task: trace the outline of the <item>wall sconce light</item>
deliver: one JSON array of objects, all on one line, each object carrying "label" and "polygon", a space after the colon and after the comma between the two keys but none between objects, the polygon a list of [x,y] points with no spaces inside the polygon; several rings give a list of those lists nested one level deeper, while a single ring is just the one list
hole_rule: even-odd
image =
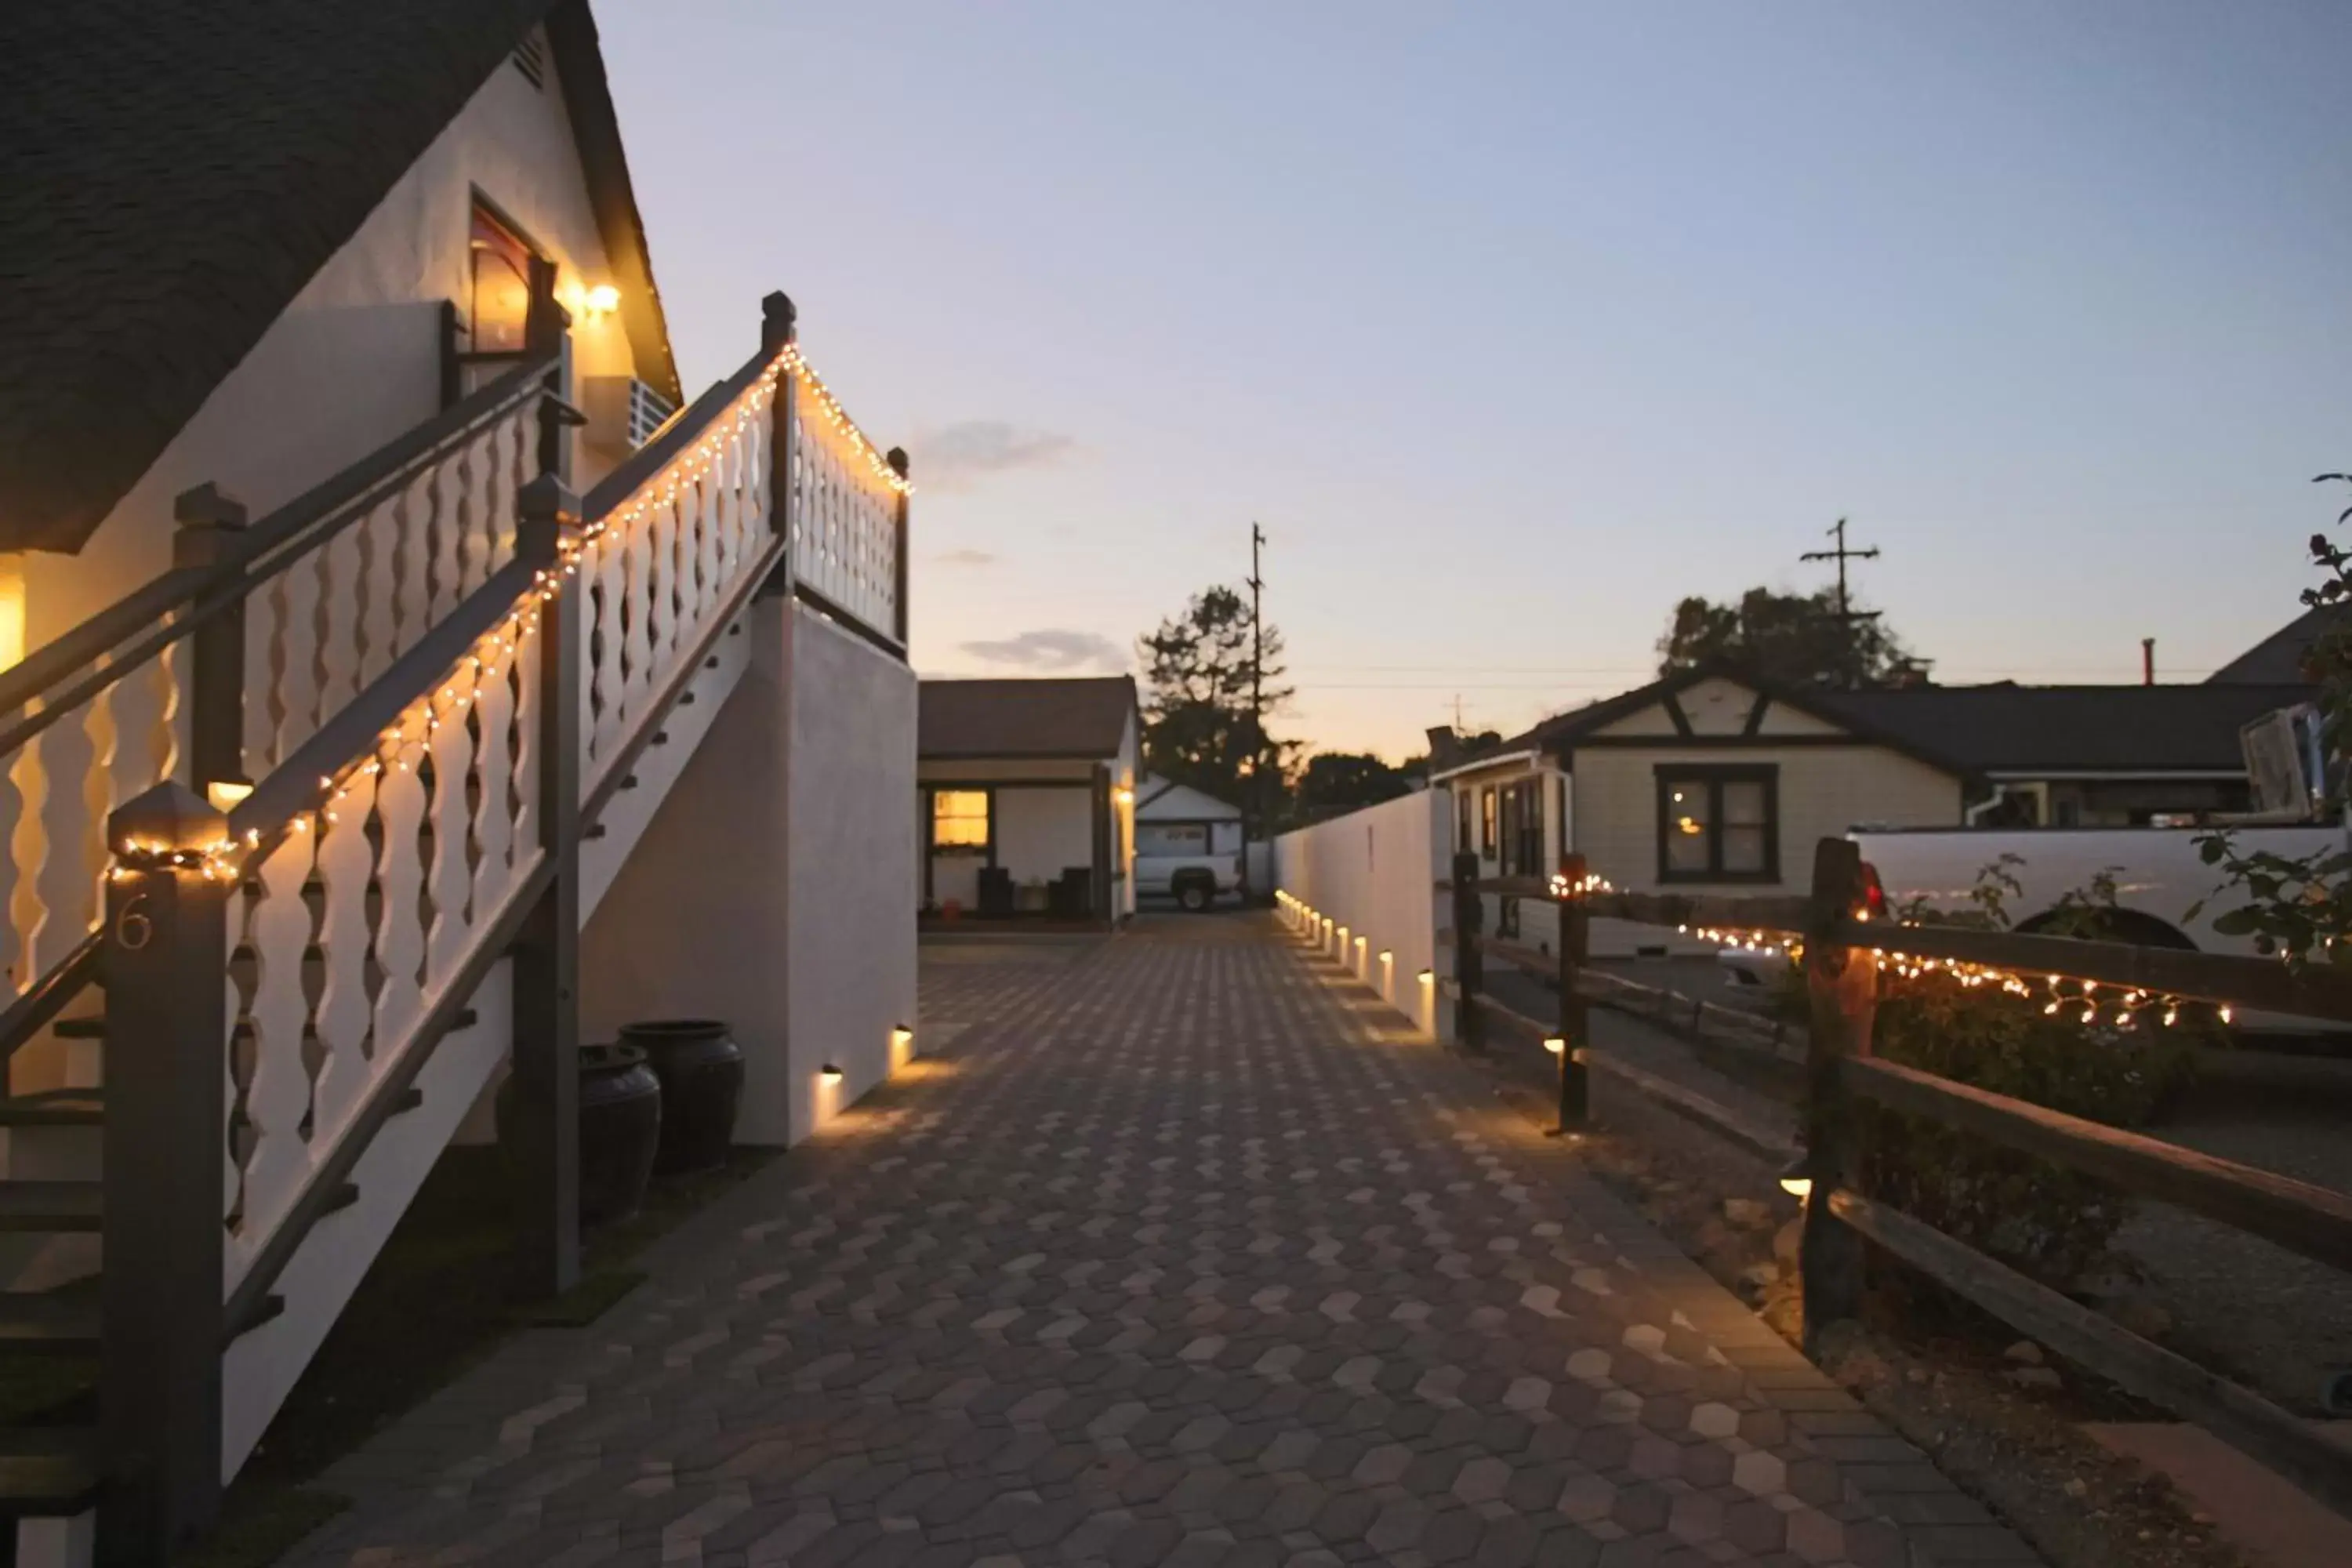
[{"label": "wall sconce light", "polygon": [[609,283],[596,285],[587,289],[583,299],[583,309],[584,316],[593,319],[608,316],[616,311],[620,301],[620,295],[616,287]]},{"label": "wall sconce light", "polygon": [[821,1067],[819,1074],[820,1079],[827,1085],[836,1085],[842,1080],[844,1075],[840,1067],[827,1062]]},{"label": "wall sconce light", "polygon": [[1812,1186],[1812,1179],[1810,1152],[1801,1154],[1782,1170],[1778,1177],[1779,1184],[1785,1193],[1801,1199],[1809,1199]]}]

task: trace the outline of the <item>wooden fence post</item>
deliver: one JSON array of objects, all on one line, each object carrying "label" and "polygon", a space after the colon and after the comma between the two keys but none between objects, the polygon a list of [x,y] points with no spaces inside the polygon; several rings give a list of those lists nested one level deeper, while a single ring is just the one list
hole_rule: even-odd
[{"label": "wooden fence post", "polygon": [[1559,1059],[1558,1131],[1565,1133],[1589,1120],[1589,1008],[1580,988],[1580,972],[1589,958],[1589,914],[1585,900],[1586,859],[1581,854],[1570,853],[1560,856],[1558,874],[1567,886],[1557,905],[1558,1026],[1562,1045]]},{"label": "wooden fence post", "polygon": [[1453,866],[1453,919],[1455,939],[1454,976],[1457,987],[1455,1035],[1465,1049],[1475,1053],[1484,1050],[1485,1032],[1475,999],[1483,987],[1483,952],[1477,941],[1483,930],[1483,905],[1477,885],[1480,860],[1474,852],[1456,853]]},{"label": "wooden fence post", "polygon": [[1858,1316],[1862,1305],[1865,1244],[1862,1236],[1831,1214],[1831,1194],[1841,1186],[1859,1191],[1862,1151],[1853,1098],[1840,1068],[1848,1058],[1870,1056],[1878,970],[1871,950],[1846,946],[1837,933],[1847,918],[1864,908],[1865,880],[1858,847],[1844,838],[1823,838],[1817,847],[1804,951],[1811,1017],[1806,1113],[1806,1167],[1811,1179],[1801,1258],[1806,1348],[1817,1352],[1821,1332],[1832,1321]]},{"label": "wooden fence post", "polygon": [[109,817],[108,841],[117,864],[105,887],[107,1026],[101,1291],[100,1451],[106,1468],[99,1554],[107,1563],[162,1563],[214,1525],[221,1498],[222,1359],[225,1333],[223,1184],[226,1156],[229,911],[241,880],[225,858],[208,858],[229,847],[226,816],[181,784],[166,781],[126,804]]},{"label": "wooden fence post", "polygon": [[552,566],[582,527],[578,499],[551,473],[542,473],[520,492],[519,556],[550,563],[551,578],[539,602],[538,731],[541,847],[550,862],[551,879],[524,921],[516,947],[512,980],[514,1106],[510,1127],[517,1184],[516,1239],[519,1281],[525,1297],[559,1296],[578,1282],[580,1265],[578,1109],[578,971],[581,720],[584,630],[579,582]]},{"label": "wooden fence post", "polygon": [[[198,626],[189,638],[189,780],[197,794],[226,810],[234,799],[214,800],[213,784],[249,787],[253,782],[245,772],[242,755],[246,651],[245,602],[241,597]],[[208,569],[221,563],[249,521],[247,508],[208,482],[182,493],[174,500],[173,567]]]}]

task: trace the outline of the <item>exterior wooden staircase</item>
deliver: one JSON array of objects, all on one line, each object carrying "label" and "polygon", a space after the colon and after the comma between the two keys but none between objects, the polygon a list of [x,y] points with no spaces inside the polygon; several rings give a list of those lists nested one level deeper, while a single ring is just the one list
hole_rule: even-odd
[{"label": "exterior wooden staircase", "polygon": [[339,477],[257,522],[209,486],[184,496],[174,568],[0,677],[0,939],[16,988],[0,1011],[14,1092],[0,1102],[0,1252],[16,1287],[0,1292],[0,1356],[50,1394],[0,1412],[0,1504],[22,1562],[158,1563],[210,1528],[222,1493],[467,1112],[507,1064],[518,1089],[510,1135],[530,1288],[553,1294],[576,1279],[577,934],[749,662],[742,624],[755,596],[794,592],[904,648],[905,458],[874,452],[799,357],[789,300],[768,299],[758,354],[668,423],[582,502],[566,489],[569,351],[551,272],[538,279],[528,345],[493,382]]}]

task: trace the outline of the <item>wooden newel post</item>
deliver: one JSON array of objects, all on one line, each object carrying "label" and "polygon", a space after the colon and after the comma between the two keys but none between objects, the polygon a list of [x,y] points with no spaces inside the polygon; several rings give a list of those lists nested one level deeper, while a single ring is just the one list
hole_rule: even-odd
[{"label": "wooden newel post", "polygon": [[[769,414],[772,436],[769,445],[770,479],[767,488],[770,528],[775,537],[790,542],[795,519],[793,479],[796,460],[796,377],[788,371],[780,371],[774,384]],[[788,295],[779,289],[763,298],[761,338],[761,353],[771,363],[796,342],[796,308]],[[762,597],[789,596],[796,563],[789,550],[761,591]]]},{"label": "wooden newel post", "polygon": [[551,877],[525,920],[516,948],[512,978],[514,1104],[509,1134],[514,1144],[516,1258],[520,1288],[526,1297],[557,1296],[577,1283],[580,1266],[578,1110],[578,969],[581,723],[583,627],[580,594],[562,564],[582,531],[579,500],[553,474],[541,474],[519,494],[518,556],[544,565],[550,574],[538,605],[539,823]]},{"label": "wooden newel post", "polygon": [[1560,857],[1558,875],[1564,886],[1558,906],[1558,1026],[1560,1039],[1559,1125],[1561,1131],[1585,1123],[1590,1114],[1588,1052],[1591,1048],[1588,1005],[1580,988],[1580,972],[1589,958],[1589,913],[1585,900],[1588,868],[1583,855],[1571,853]]},{"label": "wooden newel post", "polygon": [[[246,617],[241,597],[198,626],[189,638],[189,778],[196,793],[215,804],[212,785],[250,786],[242,759],[242,706],[245,689]],[[248,521],[247,508],[209,482],[184,492],[174,500],[173,568],[210,569],[220,564],[236,546]]]},{"label": "wooden newel post", "polygon": [[1454,974],[1458,994],[1456,1000],[1456,1037],[1467,1051],[1483,1051],[1486,1034],[1475,998],[1483,987],[1483,952],[1478,941],[1484,927],[1484,909],[1477,884],[1481,862],[1474,852],[1457,852],[1453,864],[1453,919],[1455,941]]},{"label": "wooden newel post", "polygon": [[[894,527],[896,636],[902,647],[908,644],[911,625],[909,610],[909,496],[903,489],[896,497]],[[902,482],[909,475],[909,458],[904,447],[893,447],[886,455],[886,462]]]},{"label": "wooden newel post", "polygon": [[1864,1296],[1864,1239],[1830,1213],[1830,1194],[1842,1186],[1859,1191],[1863,1152],[1853,1100],[1841,1069],[1847,1058],[1870,1056],[1878,970],[1871,949],[1848,947],[1840,933],[1848,917],[1866,912],[1867,882],[1858,847],[1843,838],[1825,838],[1818,845],[1805,942],[1805,967],[1810,1000],[1805,1170],[1811,1180],[1801,1258],[1807,1350],[1818,1350],[1820,1334],[1830,1323],[1859,1315]]},{"label": "wooden newel post", "polygon": [[221,1499],[222,1358],[226,1335],[224,1263],[229,914],[240,883],[225,815],[182,784],[167,781],[111,814],[107,837],[116,865],[105,887],[107,1029],[100,1412],[106,1498],[98,1552],[108,1563],[160,1563],[214,1525]]}]

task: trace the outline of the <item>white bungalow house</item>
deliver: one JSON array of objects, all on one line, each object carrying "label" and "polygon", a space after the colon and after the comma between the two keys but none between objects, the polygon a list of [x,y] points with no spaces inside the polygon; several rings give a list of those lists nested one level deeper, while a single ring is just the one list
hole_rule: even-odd
[{"label": "white bungalow house", "polygon": [[318,0],[305,7],[14,7],[0,19],[14,94],[0,163],[0,1047],[10,1081],[0,1109],[0,1334],[17,1347],[100,1356],[98,1425],[50,1424],[0,1447],[0,1511],[16,1520],[19,1562],[163,1561],[210,1527],[219,1499],[444,1148],[488,1129],[482,1101],[510,1065],[524,1279],[551,1293],[577,1276],[577,1044],[632,1016],[694,1012],[729,1020],[749,1062],[740,1139],[791,1142],[886,1076],[910,1050],[916,682],[906,662],[907,465],[857,431],[802,355],[790,300],[742,301],[742,365],[688,401],[682,394],[585,0]]},{"label": "white bungalow house", "polygon": [[1134,682],[1123,677],[1073,679],[927,679],[921,681],[917,802],[923,851],[917,891],[925,915],[945,921],[1017,919],[1100,926],[1115,925],[1134,914],[1135,811],[1141,725]]},{"label": "white bungalow house", "polygon": [[[1571,849],[1618,889],[1633,891],[1718,890],[1804,893],[1810,874],[1807,846],[1857,826],[1957,826],[1996,812],[2031,808],[2025,821],[2086,826],[2145,822],[2151,814],[2242,805],[2247,780],[2237,741],[2240,725],[2307,695],[2307,689],[2248,682],[2097,687],[1926,686],[1858,691],[1786,686],[1727,666],[1679,672],[1620,696],[1572,710],[1434,772],[1435,785],[1450,792],[1453,850],[1476,855],[1484,876],[1547,876]],[[1489,921],[1541,943],[1552,936],[1549,906],[1501,900]],[[1660,943],[1657,930],[1595,921],[1594,952],[1621,954]]]}]

